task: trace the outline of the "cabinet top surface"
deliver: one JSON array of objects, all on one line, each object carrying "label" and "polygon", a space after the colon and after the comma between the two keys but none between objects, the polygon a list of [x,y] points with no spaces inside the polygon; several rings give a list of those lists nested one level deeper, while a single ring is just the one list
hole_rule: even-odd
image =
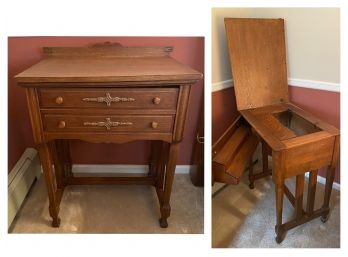
[{"label": "cabinet top surface", "polygon": [[338,129],[323,121],[308,113],[302,109],[290,103],[283,103],[281,104],[276,104],[252,109],[242,110],[240,111],[243,116],[266,142],[270,145],[273,150],[278,150],[294,144],[303,144],[310,140],[320,140],[323,138],[335,136],[339,135],[340,133]]},{"label": "cabinet top surface", "polygon": [[172,48],[160,47],[123,47],[118,45],[116,46],[82,47],[56,47],[44,48],[44,52],[45,58],[41,61],[15,76],[17,83],[44,83],[65,82],[69,83],[100,82],[162,82],[192,83],[202,78],[202,74],[186,65],[180,63],[168,55]]}]

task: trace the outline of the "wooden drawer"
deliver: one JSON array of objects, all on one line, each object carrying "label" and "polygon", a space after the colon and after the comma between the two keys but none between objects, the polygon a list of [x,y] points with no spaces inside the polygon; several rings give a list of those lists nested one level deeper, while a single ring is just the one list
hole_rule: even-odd
[{"label": "wooden drawer", "polygon": [[51,114],[43,114],[43,122],[44,130],[48,132],[125,132],[141,132],[164,133],[172,132],[174,120],[174,116],[170,115],[158,115],[154,116],[150,115],[73,115]]},{"label": "wooden drawer", "polygon": [[112,89],[106,88],[101,89],[39,89],[40,108],[103,108],[108,109],[112,108],[135,109],[169,109],[174,110],[176,109],[178,94],[178,88],[135,88],[131,89],[121,88]]}]

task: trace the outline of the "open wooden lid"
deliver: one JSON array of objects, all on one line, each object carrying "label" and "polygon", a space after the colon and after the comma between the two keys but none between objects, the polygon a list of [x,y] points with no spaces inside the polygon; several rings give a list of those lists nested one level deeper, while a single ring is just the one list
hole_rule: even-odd
[{"label": "open wooden lid", "polygon": [[250,109],[274,104],[282,102],[288,102],[288,90],[285,43],[284,28],[284,19],[260,19],[238,18],[225,18],[225,23],[230,59],[238,110]]}]

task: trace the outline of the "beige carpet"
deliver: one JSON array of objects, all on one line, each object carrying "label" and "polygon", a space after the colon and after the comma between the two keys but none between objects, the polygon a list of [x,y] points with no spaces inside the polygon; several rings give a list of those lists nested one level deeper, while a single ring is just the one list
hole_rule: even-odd
[{"label": "beige carpet", "polygon": [[158,220],[160,214],[158,201],[154,188],[150,186],[124,186],[120,185],[112,186],[71,186],[66,188],[61,204],[60,216],[61,220],[60,228],[52,228],[50,225],[51,220],[48,213],[48,200],[44,183],[42,177],[34,185],[12,225],[9,231],[11,233],[203,233],[204,216],[203,199],[203,188],[193,186],[187,174],[177,174],[175,177],[171,200],[172,212],[168,220],[169,226],[165,229],[159,227]]},{"label": "beige carpet", "polygon": [[[274,229],[276,220],[275,211],[275,203],[274,186],[271,178],[261,179],[255,182],[255,189],[249,190],[248,183],[247,174],[245,174],[242,181],[239,185],[230,185],[214,197],[212,203],[212,243],[213,247],[248,248],[263,248],[274,247],[297,248],[335,248],[340,247],[340,191],[333,190],[330,204],[331,212],[329,219],[326,223],[322,223],[319,218],[290,230],[281,244],[275,243],[275,233]],[[293,213],[293,208],[286,198],[284,201],[283,220],[287,220],[291,218]],[[320,207],[323,199],[324,191],[324,185],[318,184],[317,189],[315,208]],[[294,181],[286,181],[289,187],[294,193]],[[215,188],[220,185],[214,185]],[[304,203],[306,199],[305,194]]]}]

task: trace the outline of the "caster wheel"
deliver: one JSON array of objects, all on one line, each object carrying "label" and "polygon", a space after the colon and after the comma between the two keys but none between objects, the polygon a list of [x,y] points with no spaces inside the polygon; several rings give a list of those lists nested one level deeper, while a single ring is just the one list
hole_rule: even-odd
[{"label": "caster wheel", "polygon": [[54,227],[58,228],[60,226],[60,222],[61,222],[60,218],[56,218],[58,219],[53,219],[52,223],[52,227]]},{"label": "caster wheel", "polygon": [[249,184],[249,188],[252,189],[254,189],[254,184]]},{"label": "caster wheel", "polygon": [[321,216],[320,220],[324,223],[326,223],[328,219],[328,215],[324,215],[326,216]]},{"label": "caster wheel", "polygon": [[163,228],[167,228],[168,226],[167,220],[163,218],[161,218],[159,219],[160,227]]}]

